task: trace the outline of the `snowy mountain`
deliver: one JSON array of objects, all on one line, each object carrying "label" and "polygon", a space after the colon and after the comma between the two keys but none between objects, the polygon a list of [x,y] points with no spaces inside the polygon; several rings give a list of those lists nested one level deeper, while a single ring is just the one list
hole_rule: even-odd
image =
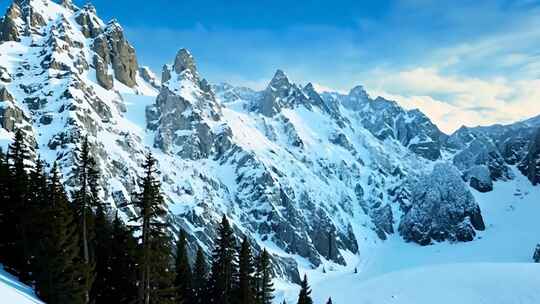
[{"label": "snowy mountain", "polygon": [[[312,284],[314,303],[324,303],[331,296],[334,303],[434,303],[462,303],[466,304],[487,303],[536,303],[540,297],[540,291],[536,287],[540,282],[540,268],[531,262],[535,245],[539,240],[540,223],[537,219],[540,209],[540,187],[532,187],[527,177],[520,175],[517,168],[511,167],[516,177],[509,181],[498,181],[494,183],[494,190],[486,193],[473,191],[473,195],[481,208],[486,227],[485,231],[479,232],[477,237],[473,242],[457,243],[440,242],[429,246],[419,246],[412,243],[404,243],[398,235],[391,236],[389,240],[380,244],[364,244],[360,257],[352,256],[347,266],[336,266],[328,263],[316,269],[305,267],[300,271],[307,274]],[[284,299],[290,304],[297,300],[298,286],[283,283],[277,304]],[[356,266],[358,273],[353,270]],[[326,267],[326,274],[322,271]]]},{"label": "snowy mountain", "polygon": [[[208,252],[212,249],[216,226],[224,213],[230,218],[237,235],[247,235],[258,248],[265,247],[272,253],[276,275],[297,283],[300,271],[329,264],[336,268],[355,266],[368,248],[409,241],[423,245],[445,242],[479,241],[478,234],[488,235],[490,227],[476,195],[477,191],[489,192],[525,176],[534,184],[540,183],[540,118],[533,119],[507,126],[463,128],[451,135],[444,134],[419,110],[406,111],[395,102],[380,98],[372,99],[360,85],[346,94],[317,92],[314,85],[301,86],[292,82],[284,71],[278,70],[265,89],[260,91],[224,84],[211,84],[199,73],[194,57],[184,48],[163,68],[161,81],[147,68],[139,67],[135,51],[117,21],[103,22],[90,4],[80,8],[67,0],[57,3],[50,0],[14,0],[0,24],[0,143],[4,148],[17,130],[23,130],[39,155],[49,163],[59,161],[66,184],[73,185],[73,160],[83,137],[87,134],[102,175],[102,196],[114,209],[130,200],[140,172],[139,166],[146,152],[151,151],[157,159],[164,193],[170,210],[170,220],[188,231],[193,255],[196,242]],[[125,216],[137,211],[130,208],[120,210]]]}]

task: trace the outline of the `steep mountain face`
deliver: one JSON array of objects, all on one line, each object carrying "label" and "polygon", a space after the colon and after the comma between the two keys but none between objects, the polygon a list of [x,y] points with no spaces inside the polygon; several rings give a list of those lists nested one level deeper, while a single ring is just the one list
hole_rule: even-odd
[{"label": "steep mountain face", "polygon": [[[278,70],[266,88],[261,92],[225,84],[211,85],[199,74],[195,60],[187,50],[180,50],[172,63],[164,66],[160,82],[148,68],[139,68],[135,51],[116,21],[104,23],[90,4],[78,9],[69,0],[56,3],[50,0],[18,0],[13,3],[2,20],[0,30],[0,142],[4,147],[16,130],[24,130],[35,149],[47,162],[59,161],[67,185],[73,185],[73,159],[83,137],[87,134],[102,175],[103,198],[114,208],[130,200],[139,174],[138,165],[149,150],[157,158],[164,193],[169,204],[170,220],[188,231],[192,254],[197,243],[210,253],[215,237],[215,228],[224,213],[230,218],[237,235],[248,235],[257,250],[264,246],[272,253],[276,274],[298,282],[298,264],[316,266],[326,261],[346,264],[350,255],[361,253],[362,246],[380,243],[398,231],[405,240],[425,245],[440,241],[470,241],[484,226],[480,210],[463,179],[479,190],[489,191],[493,180],[512,178],[509,166],[519,164],[533,181],[538,175],[538,140],[529,145],[529,130],[536,122],[517,127],[522,135],[499,130],[463,129],[450,136],[443,133],[419,110],[405,111],[397,103],[380,98],[371,99],[362,87],[353,88],[349,94],[327,93],[319,94],[311,84],[300,86],[291,82],[283,71]],[[123,208],[122,215],[127,216],[138,210]]]},{"label": "steep mountain face", "polygon": [[448,136],[442,132],[421,112],[417,110],[407,111],[400,107],[396,102],[387,100],[381,97],[375,99],[371,99],[362,87],[359,86],[352,89],[348,95],[344,95],[335,93],[325,93],[322,95],[326,102],[331,104],[340,103],[348,110],[352,111],[363,127],[370,131],[375,136],[381,140],[391,139],[396,140],[416,154],[429,160],[436,160],[441,158],[442,147]]},{"label": "steep mountain face", "polygon": [[492,181],[513,179],[510,166],[519,165],[523,174],[529,177],[530,181],[534,184],[535,180],[528,170],[533,167],[532,162],[538,159],[531,150],[534,151],[535,135],[540,128],[540,120],[538,116],[524,121],[508,125],[498,125],[472,128],[462,127],[450,136],[445,147],[453,153],[453,163],[461,170],[466,181],[469,181],[472,187],[483,192],[492,190]]},{"label": "steep mountain face", "polygon": [[531,141],[526,155],[522,159],[519,165],[519,168],[524,175],[527,176],[533,185],[537,185],[540,184],[540,127],[534,136]]},{"label": "steep mountain face", "polygon": [[448,164],[436,164],[432,172],[413,187],[412,202],[410,209],[404,216],[399,227],[400,232],[406,240],[416,241],[423,245],[430,244],[432,240],[442,241],[446,240],[459,241],[472,241],[475,236],[475,230],[484,230],[485,228],[480,209],[476,203],[471,193],[463,183],[459,172],[456,168]]},{"label": "steep mountain face", "polygon": [[187,50],[183,49],[178,52],[173,65],[164,67],[161,89],[156,101],[155,107],[147,110],[148,129],[156,131],[154,146],[166,153],[171,153],[182,158],[194,160],[205,158],[217,153],[216,157],[230,146],[229,138],[230,130],[220,121],[223,115],[212,91],[206,80],[200,78],[193,58]]},{"label": "steep mountain face", "polygon": [[11,133],[19,129],[25,130],[30,143],[48,163],[58,161],[68,185],[72,185],[72,164],[75,151],[84,136],[88,135],[105,183],[103,197],[113,205],[129,197],[137,178],[138,161],[142,160],[145,147],[139,134],[133,132],[133,124],[125,118],[126,104],[121,93],[139,94],[143,93],[151,95],[156,93],[136,74],[137,66],[134,50],[125,39],[122,28],[115,22],[105,24],[96,15],[95,9],[90,5],[77,9],[69,0],[58,3],[47,0],[13,1],[2,21],[2,42],[0,46],[1,95],[0,118],[4,132],[4,139],[9,138]]}]

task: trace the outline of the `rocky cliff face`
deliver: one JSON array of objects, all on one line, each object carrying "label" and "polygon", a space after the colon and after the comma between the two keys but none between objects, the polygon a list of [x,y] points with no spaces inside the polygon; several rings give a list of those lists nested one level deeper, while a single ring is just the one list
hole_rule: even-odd
[{"label": "rocky cliff face", "polygon": [[417,110],[406,111],[395,102],[379,97],[375,99],[371,99],[362,87],[359,86],[352,89],[348,95],[333,93],[325,93],[321,95],[329,105],[338,103],[342,104],[344,108],[353,112],[361,122],[362,126],[368,130],[380,140],[391,139],[397,141],[418,155],[429,160],[436,160],[441,158],[441,152],[447,136],[443,133],[421,112]]},{"label": "rocky cliff face", "polygon": [[519,165],[519,168],[524,175],[527,176],[533,185],[537,185],[540,184],[540,129],[539,127],[529,144],[527,153]]},{"label": "rocky cliff face", "polygon": [[14,1],[11,5],[5,15],[0,21],[0,41],[20,41],[21,32],[22,32],[23,17],[21,9],[17,1]]},{"label": "rocky cliff face", "polygon": [[[524,167],[523,163],[527,163],[527,159],[531,145],[534,143],[534,135],[537,129],[540,128],[540,119],[536,117],[527,120],[508,125],[496,125],[488,127],[480,127],[472,128],[462,127],[449,137],[445,145],[446,150],[450,152],[452,156],[454,164],[460,169],[463,174],[464,179],[470,183],[472,187],[480,191],[491,191],[493,181],[513,179],[510,167],[520,164],[520,168]],[[490,179],[486,178],[487,174],[486,169],[488,170]],[[535,179],[528,175],[531,182]]]},{"label": "rocky cliff face", "polygon": [[[370,97],[361,86],[352,89],[349,94],[318,93],[312,84],[301,86],[293,83],[283,71],[277,71],[264,91],[260,92],[227,84],[211,85],[200,75],[194,57],[186,50],[180,50],[172,63],[164,67],[160,84],[148,69],[139,69],[135,52],[117,22],[104,23],[91,5],[79,8],[69,1],[29,0],[15,1],[2,20],[0,51],[0,144],[5,145],[16,130],[25,129],[42,157],[49,162],[59,159],[66,183],[73,185],[72,160],[83,136],[88,135],[102,175],[103,197],[113,208],[129,200],[139,173],[138,165],[148,150],[158,159],[164,194],[169,204],[170,220],[188,231],[192,254],[197,243],[210,252],[215,235],[215,227],[224,213],[229,217],[237,234],[249,236],[257,251],[264,247],[271,249],[276,274],[298,281],[297,262],[316,267],[327,260],[345,265],[348,255],[361,253],[362,246],[376,244],[398,231],[404,239],[425,245],[435,241],[470,241],[483,226],[480,211],[463,179],[475,188],[489,191],[493,179],[511,178],[506,167],[522,162],[524,155],[536,156],[536,145],[529,149],[527,127],[521,126],[523,137],[501,135],[499,131],[474,130],[446,136],[420,111],[406,111],[393,101]],[[129,215],[138,210],[122,209],[120,214]],[[442,159],[452,164],[434,165]]]},{"label": "rocky cliff face", "polygon": [[401,220],[399,230],[405,240],[417,242],[422,245],[427,245],[435,241],[473,241],[477,230],[484,230],[485,227],[480,210],[468,188],[463,184],[459,171],[454,167],[448,164],[436,164],[432,172],[424,178],[422,178],[413,186],[411,204]]},{"label": "rocky cliff face", "polygon": [[218,157],[230,146],[230,130],[221,122],[222,116],[220,105],[216,102],[214,94],[206,80],[200,78],[192,55],[186,50],[182,49],[178,53],[172,66],[165,66],[163,81],[155,106],[147,110],[147,119],[149,123],[149,128],[157,130],[154,145],[166,153],[172,153],[182,158],[195,160],[203,158]]},{"label": "rocky cliff face", "polygon": [[[110,71],[114,71],[112,60],[117,54],[113,52],[102,52],[94,47],[103,35],[113,32],[97,16],[94,8],[90,5],[78,9],[69,0],[58,3],[47,0],[14,1],[3,20],[3,25],[8,20],[14,20],[16,27],[6,31],[6,26],[2,27],[3,36],[0,46],[0,120],[3,129],[11,133],[19,129],[26,130],[29,138],[44,159],[50,163],[59,159],[67,184],[73,184],[71,166],[76,148],[83,136],[88,135],[102,173],[112,184],[104,188],[104,198],[114,206],[118,199],[128,197],[137,178],[137,160],[142,159],[145,148],[139,135],[133,132],[124,116],[126,106],[120,92],[128,92],[127,88],[114,84]],[[136,85],[130,90],[132,95],[143,91],[149,94],[153,92],[146,83],[135,75]],[[111,43],[128,44],[125,39],[114,40],[120,30],[116,26],[116,36],[110,34],[104,48],[108,50]],[[125,65],[137,69],[131,60],[125,60]],[[123,62],[124,58],[119,57],[118,62]]]}]

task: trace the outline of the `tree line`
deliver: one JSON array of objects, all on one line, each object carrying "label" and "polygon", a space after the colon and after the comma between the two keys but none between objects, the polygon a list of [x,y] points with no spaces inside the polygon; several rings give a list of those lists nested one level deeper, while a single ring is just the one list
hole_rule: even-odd
[{"label": "tree line", "polygon": [[6,270],[34,288],[38,297],[49,304],[97,304],[101,303],[152,304],[180,303],[185,304],[228,303],[269,304],[273,298],[271,259],[265,249],[255,256],[247,237],[239,245],[227,217],[223,216],[212,253],[207,263],[203,248],[198,248],[194,262],[189,260],[187,234],[181,229],[176,239],[172,234],[173,230],[166,219],[167,211],[156,172],[156,160],[148,153],[142,167],[144,174],[130,204],[123,206],[138,211],[125,220],[101,202],[99,185],[100,175],[86,138],[76,152],[74,176],[76,183],[67,194],[58,165],[54,163],[48,173],[46,164],[33,156],[33,150],[26,144],[23,132],[17,132],[14,141],[9,147],[7,153],[0,152],[0,262]]},{"label": "tree line", "polygon": [[[221,219],[212,253],[208,262],[201,247],[197,247],[194,262],[189,259],[187,233],[181,229],[175,239],[172,234],[173,229],[166,219],[167,210],[157,177],[156,160],[149,153],[142,165],[144,173],[131,202],[123,206],[135,210],[132,216],[124,219],[101,200],[99,182],[101,177],[87,139],[77,148],[73,177],[76,182],[68,194],[62,182],[63,178],[56,162],[47,173],[46,164],[33,156],[34,152],[26,143],[23,133],[19,131],[5,154],[0,150],[0,262],[7,271],[19,277],[21,281],[33,287],[38,297],[49,304],[174,304],[271,304],[274,297],[273,276],[270,254],[264,249],[255,255],[247,236],[239,243],[226,216]],[[304,276],[297,304],[311,304],[310,289]]]}]

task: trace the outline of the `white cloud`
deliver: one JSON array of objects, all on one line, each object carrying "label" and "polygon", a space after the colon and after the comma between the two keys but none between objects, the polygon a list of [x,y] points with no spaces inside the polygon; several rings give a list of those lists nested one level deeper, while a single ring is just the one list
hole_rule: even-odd
[{"label": "white cloud", "polygon": [[471,126],[501,123],[509,123],[531,117],[540,114],[540,79],[512,81],[501,77],[487,80],[483,79],[444,75],[434,68],[417,68],[398,72],[390,72],[376,71],[378,77],[374,77],[368,86],[373,89],[371,93],[376,93],[384,97],[395,100],[407,109],[417,108],[423,111],[445,132],[451,132],[463,125]]}]

